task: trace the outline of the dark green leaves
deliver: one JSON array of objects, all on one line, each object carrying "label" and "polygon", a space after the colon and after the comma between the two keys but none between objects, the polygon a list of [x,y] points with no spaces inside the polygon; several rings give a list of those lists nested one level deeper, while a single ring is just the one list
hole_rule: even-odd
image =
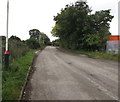
[{"label": "dark green leaves", "polygon": [[91,14],[91,10],[92,11],[89,7],[86,2],[77,2],[74,4],[68,5],[67,4],[65,8],[61,10],[61,12],[57,14],[58,15],[54,17],[54,20],[57,22],[52,30],[52,34],[55,36],[60,38],[59,44],[60,43],[62,47],[73,49],[81,49],[96,50],[100,50],[104,48],[109,35],[110,35],[109,28],[110,28],[109,25],[110,25],[109,22],[111,22],[113,18],[114,17],[110,15],[110,10],[106,10],[98,11],[94,14]]}]

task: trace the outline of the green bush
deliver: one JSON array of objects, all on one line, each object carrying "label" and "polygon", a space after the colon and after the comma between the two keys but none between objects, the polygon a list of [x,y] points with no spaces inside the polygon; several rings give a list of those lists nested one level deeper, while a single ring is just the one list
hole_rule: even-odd
[{"label": "green bush", "polygon": [[11,100],[11,101],[15,100],[19,100],[18,99],[20,95],[21,90],[24,84],[26,76],[28,72],[29,67],[32,63],[34,55],[35,54],[31,51],[29,52],[24,56],[17,58],[10,66],[8,70],[3,70],[2,83],[2,97],[3,101]]},{"label": "green bush", "polygon": [[[34,55],[33,51],[29,48],[25,42],[19,40],[9,39],[9,50],[10,54],[9,59],[9,68],[6,69],[5,66],[3,66],[2,77],[2,96],[3,100],[17,100],[19,98],[20,92],[25,81],[26,76],[28,71],[28,69],[32,62]],[[4,65],[4,60],[5,44],[5,40],[3,40],[2,47],[3,64]]]},{"label": "green bush", "polygon": [[15,59],[20,57],[26,55],[26,54],[29,50],[29,47],[24,43],[20,41],[11,40],[13,41],[9,41],[9,47],[10,57],[10,61],[14,61]]},{"label": "green bush", "polygon": [[35,49],[40,48],[40,44],[39,43],[36,39],[32,38],[27,40],[26,41],[27,46],[28,45],[30,49]]},{"label": "green bush", "polygon": [[[26,55],[26,53],[30,50],[29,47],[26,45],[27,44],[21,41],[13,40],[9,40],[9,50],[10,56],[9,57],[10,63],[14,61],[15,59],[20,57]],[[2,52],[3,62],[4,64],[4,59],[5,45],[5,40],[3,40],[3,41],[2,45],[3,43],[2,48]]]}]

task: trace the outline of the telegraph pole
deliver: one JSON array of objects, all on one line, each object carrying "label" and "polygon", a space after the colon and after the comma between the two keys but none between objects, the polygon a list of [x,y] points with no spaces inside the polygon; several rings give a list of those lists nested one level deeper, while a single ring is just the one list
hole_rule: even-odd
[{"label": "telegraph pole", "polygon": [[8,33],[9,21],[9,0],[7,0],[7,17],[6,30],[6,50],[4,54],[5,54],[5,67],[7,67],[8,69],[9,65],[9,57],[8,44]]}]

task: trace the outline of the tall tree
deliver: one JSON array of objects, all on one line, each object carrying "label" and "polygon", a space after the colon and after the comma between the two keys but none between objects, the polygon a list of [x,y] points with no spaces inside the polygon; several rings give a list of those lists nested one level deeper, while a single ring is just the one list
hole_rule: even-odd
[{"label": "tall tree", "polygon": [[60,11],[62,12],[60,13],[58,13],[57,16],[54,17],[54,19],[56,22],[56,24],[52,31],[52,32],[54,36],[58,36],[60,38],[60,42],[63,47],[75,49],[80,47],[79,43],[81,43],[83,38],[83,35],[85,31],[84,30],[86,26],[85,26],[87,21],[86,20],[88,14],[90,14],[91,10],[88,5],[84,2],[77,2],[74,4],[70,5],[66,5],[66,7]]},{"label": "tall tree", "polygon": [[33,38],[38,40],[41,33],[38,29],[33,29],[29,31],[30,38]]},{"label": "tall tree", "polygon": [[40,39],[40,43],[45,45],[49,45],[50,44],[50,40],[48,36],[46,34],[42,33],[41,34]]},{"label": "tall tree", "polygon": [[109,22],[111,22],[112,18],[114,17],[110,15],[110,10],[106,10],[98,11],[94,14],[91,14],[92,10],[89,7],[86,2],[77,2],[74,4],[68,5],[67,4],[65,8],[61,10],[61,12],[57,14],[58,15],[54,17],[54,19],[56,23],[52,30],[53,37],[54,36],[59,37],[60,41],[60,45],[63,47],[73,49],[79,49],[100,50],[104,48],[106,41],[108,37],[109,34],[110,36],[109,27]]},{"label": "tall tree", "polygon": [[91,26],[87,28],[90,28],[88,32],[87,30],[88,33],[85,37],[84,35],[84,40],[87,44],[86,46],[88,47],[89,45],[89,48],[93,48],[93,50],[95,49],[103,51],[105,48],[106,42],[108,39],[109,35],[111,35],[111,33],[109,31],[110,26],[109,22],[111,22],[113,18],[114,17],[110,15],[110,10],[103,10],[101,11],[97,11],[95,14],[89,15],[89,20],[88,24]]}]

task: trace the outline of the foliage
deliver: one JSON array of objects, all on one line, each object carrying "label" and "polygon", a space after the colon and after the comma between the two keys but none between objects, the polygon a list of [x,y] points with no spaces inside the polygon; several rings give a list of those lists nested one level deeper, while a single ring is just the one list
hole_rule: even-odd
[{"label": "foliage", "polygon": [[42,33],[41,32],[40,40],[40,44],[43,45],[49,45],[50,44],[50,40],[46,34]]},{"label": "foliage", "polygon": [[15,36],[12,35],[9,39],[10,40],[22,41],[21,40],[19,37]]},{"label": "foliage", "polygon": [[118,61],[119,57],[120,59],[120,54],[110,54],[104,53],[97,51],[89,51],[81,50],[77,50],[65,49],[73,53],[79,54],[83,54],[93,58],[99,58],[111,60]]},{"label": "foliage", "polygon": [[[40,32],[38,29],[33,29],[29,31],[30,39],[32,39],[32,40],[29,40],[33,42],[33,39],[36,39],[34,40],[35,43],[35,40],[36,40],[36,42],[39,42],[40,45],[42,46],[44,46],[44,45],[49,45],[50,44],[50,40],[47,35],[42,32]],[[28,46],[30,46],[30,48],[35,49],[34,47],[31,47],[32,46],[32,44]],[[34,45],[34,44],[33,44]],[[36,46],[37,46],[37,45]]]},{"label": "foliage", "polygon": [[7,70],[3,70],[2,85],[3,83],[2,88],[2,95],[3,101],[6,100],[18,100],[18,98],[19,98],[22,87],[25,81],[26,76],[28,72],[28,69],[32,62],[34,54],[33,52],[29,52],[24,56],[20,57],[17,59],[11,64],[9,69]]},{"label": "foliage", "polygon": [[[9,57],[10,63],[14,61],[15,59],[25,55],[29,50],[30,50],[26,44],[19,40],[9,39],[9,48],[10,56]],[[2,43],[3,41],[2,45],[3,43],[2,47],[2,51],[3,61],[4,63],[4,59],[5,45],[5,39],[3,39]]]},{"label": "foliage", "polygon": [[52,45],[55,46],[59,46],[59,39],[55,39],[57,40],[52,41]]},{"label": "foliage", "polygon": [[10,59],[13,60],[20,57],[25,55],[29,50],[29,49],[26,44],[21,42],[16,41],[12,40],[14,41],[9,41],[9,49],[10,55]]},{"label": "foliage", "polygon": [[110,28],[109,25],[110,25],[109,22],[111,22],[112,18],[114,17],[110,15],[110,10],[106,10],[98,11],[94,14],[91,14],[91,10],[92,11],[89,7],[86,2],[77,2],[74,4],[68,5],[67,4],[65,8],[61,10],[61,12],[57,14],[58,15],[54,17],[54,19],[56,22],[56,23],[51,32],[53,35],[54,36],[59,37],[60,41],[60,46],[64,47],[65,48],[76,49],[80,49],[99,50],[103,50],[105,46],[105,44],[108,38],[108,35],[110,35],[109,28]]},{"label": "foliage", "polygon": [[32,38],[27,40],[26,41],[27,46],[31,49],[35,49],[40,48],[40,44],[39,43],[36,39]]},{"label": "foliage", "polygon": [[41,33],[38,29],[33,29],[29,31],[30,38],[33,38],[39,40],[39,37]]},{"label": "foliage", "polygon": [[[3,100],[17,100],[20,94],[20,92],[25,80],[29,66],[31,65],[34,54],[29,48],[26,44],[25,41],[22,41],[15,36],[11,36],[9,39],[9,53],[10,51],[9,62],[10,60],[9,68],[6,69],[3,65],[2,79],[3,77],[2,82],[3,80],[2,85],[2,96]],[[3,61],[4,63],[4,59],[5,45],[5,37],[2,37],[3,43],[2,48],[3,46],[2,53],[3,57]]]}]

